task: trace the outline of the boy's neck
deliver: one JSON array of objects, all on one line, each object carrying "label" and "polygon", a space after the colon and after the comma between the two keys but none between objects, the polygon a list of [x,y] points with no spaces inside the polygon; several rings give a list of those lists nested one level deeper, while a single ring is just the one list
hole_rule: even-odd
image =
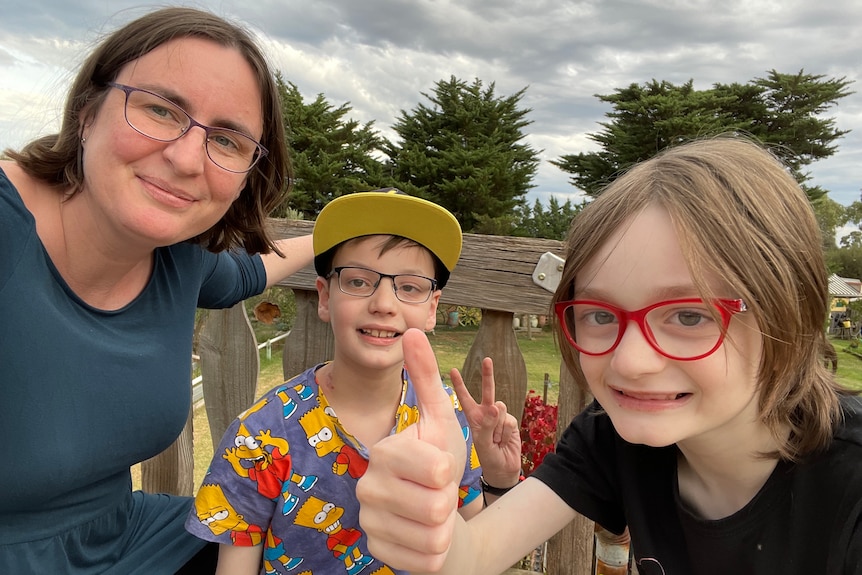
[{"label": "boy's neck", "polygon": [[396,413],[401,396],[403,383],[401,366],[387,371],[376,370],[364,374],[345,369],[334,361],[319,369],[316,376],[318,384],[344,429],[365,445],[369,447],[390,433],[395,424]]}]

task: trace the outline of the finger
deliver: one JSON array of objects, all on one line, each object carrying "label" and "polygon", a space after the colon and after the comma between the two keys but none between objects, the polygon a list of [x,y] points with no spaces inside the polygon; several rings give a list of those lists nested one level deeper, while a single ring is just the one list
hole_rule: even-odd
[{"label": "finger", "polygon": [[[464,444],[451,400],[442,385],[439,369],[430,343],[423,332],[412,327],[401,336],[406,368],[411,378],[416,395],[420,415],[418,425],[418,437],[423,440],[439,448],[454,454],[458,452],[458,443],[460,443],[460,453],[465,450]],[[453,429],[459,441],[453,441]]]},{"label": "finger", "polygon": [[504,402],[498,400],[495,404],[498,410],[498,415],[497,424],[494,429],[493,440],[495,444],[500,444],[510,431],[511,421],[516,422],[515,418],[507,413],[507,407]]},{"label": "finger", "polygon": [[462,376],[458,370],[454,368],[450,372],[450,378],[455,392],[468,421],[473,421],[474,417],[480,416],[477,403],[467,388]]},{"label": "finger", "polygon": [[493,367],[493,360],[489,357],[485,357],[482,362],[481,366],[482,370],[482,405],[494,405],[495,401],[495,385]]}]

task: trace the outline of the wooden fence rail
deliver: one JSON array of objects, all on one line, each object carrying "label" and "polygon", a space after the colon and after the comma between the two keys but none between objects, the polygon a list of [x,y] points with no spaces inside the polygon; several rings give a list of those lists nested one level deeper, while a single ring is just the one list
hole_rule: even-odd
[{"label": "wooden fence rail", "polygon": [[[455,305],[482,309],[481,323],[461,371],[469,390],[477,397],[481,394],[481,359],[487,356],[494,360],[497,398],[505,402],[520,423],[528,385],[526,366],[513,329],[513,314],[547,315],[552,293],[533,282],[533,273],[540,258],[547,253],[563,258],[563,243],[553,240],[465,234],[462,256],[441,296],[440,306]],[[257,343],[242,303],[232,308],[210,313],[199,336],[198,349],[206,409],[214,446],[218,443],[229,423],[255,399],[259,362]],[[298,313],[284,346],[283,369],[287,377],[301,372],[309,366],[330,359],[333,346],[331,329],[317,317],[316,275],[311,265],[279,284],[280,288],[293,289]],[[614,537],[580,516],[547,544],[546,568],[548,575],[590,575],[594,573],[626,573],[608,570],[611,564],[593,566],[596,551],[600,561],[606,552],[613,562],[629,549],[627,539]],[[191,415],[186,428],[176,443],[162,454],[142,464],[142,486],[146,490],[190,495],[193,491]],[[578,389],[565,367],[560,365],[560,383],[558,436],[569,422],[586,404],[588,399]],[[312,233],[313,221],[271,220],[277,237],[287,238]]]}]

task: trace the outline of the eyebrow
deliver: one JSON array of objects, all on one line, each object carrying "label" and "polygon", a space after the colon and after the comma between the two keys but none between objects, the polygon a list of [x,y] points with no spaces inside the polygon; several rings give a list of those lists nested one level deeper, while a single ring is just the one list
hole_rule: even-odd
[{"label": "eyebrow", "polygon": [[[686,286],[672,286],[662,287],[650,293],[654,301],[662,301],[671,299],[696,298],[701,296],[693,284]],[[576,289],[574,295],[574,299],[591,299],[608,302],[614,301],[610,291],[595,289],[588,286],[581,290]]]},{"label": "eyebrow", "polygon": [[420,269],[416,269],[415,271],[405,271],[394,274],[386,274],[385,272],[381,272],[375,269],[359,263],[348,263],[334,266],[332,267],[360,268],[380,274],[391,275],[408,275],[424,277],[434,279],[434,273],[429,275],[424,271]]},{"label": "eyebrow", "polygon": [[[191,115],[188,111],[192,106],[188,99],[171,90],[158,86],[143,84],[135,86],[153,92],[170,101],[184,110],[187,114]],[[208,127],[223,128],[229,129],[243,134],[257,141],[257,139],[251,135],[253,132],[245,126],[236,122],[231,119],[216,119],[213,124],[207,124]]]}]

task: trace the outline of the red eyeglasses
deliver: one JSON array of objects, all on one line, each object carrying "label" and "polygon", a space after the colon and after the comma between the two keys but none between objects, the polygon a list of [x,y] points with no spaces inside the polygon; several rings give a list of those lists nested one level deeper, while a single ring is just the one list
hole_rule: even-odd
[{"label": "red eyeglasses", "polygon": [[698,298],[685,298],[658,302],[636,311],[629,311],[604,302],[592,300],[576,300],[557,302],[554,307],[565,337],[572,346],[584,354],[596,356],[607,354],[614,350],[621,341],[629,322],[636,323],[647,340],[656,351],[670,359],[689,361],[701,359],[713,353],[721,346],[733,315],[747,311],[747,305],[741,299],[715,299],[708,302]]}]

